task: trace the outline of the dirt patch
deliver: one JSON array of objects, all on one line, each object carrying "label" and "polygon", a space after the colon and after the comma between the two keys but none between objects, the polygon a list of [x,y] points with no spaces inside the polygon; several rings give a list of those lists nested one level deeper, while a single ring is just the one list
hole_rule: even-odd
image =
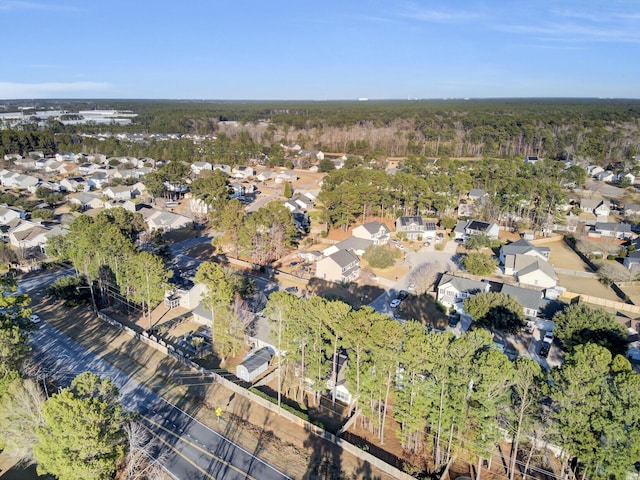
[{"label": "dirt patch", "polygon": [[549,263],[555,267],[560,268],[585,272],[594,272],[564,241],[558,241],[556,242],[548,243],[546,246],[550,248],[550,254]]},{"label": "dirt patch", "polygon": [[557,274],[559,285],[566,287],[568,291],[580,294],[588,295],[614,301],[622,301],[614,291],[609,287],[603,284],[599,280],[592,278],[585,278],[562,274]]}]

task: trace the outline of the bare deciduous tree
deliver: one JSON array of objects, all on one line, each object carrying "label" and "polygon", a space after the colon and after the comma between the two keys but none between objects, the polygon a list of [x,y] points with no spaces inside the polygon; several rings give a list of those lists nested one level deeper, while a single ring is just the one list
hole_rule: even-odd
[{"label": "bare deciduous tree", "polygon": [[140,423],[136,421],[129,421],[124,425],[124,429],[127,439],[128,452],[122,464],[120,474],[120,478],[128,480],[159,480],[164,478],[163,469],[161,465],[166,458],[166,453],[162,452],[158,455],[159,447],[158,442],[154,439],[149,431]]}]

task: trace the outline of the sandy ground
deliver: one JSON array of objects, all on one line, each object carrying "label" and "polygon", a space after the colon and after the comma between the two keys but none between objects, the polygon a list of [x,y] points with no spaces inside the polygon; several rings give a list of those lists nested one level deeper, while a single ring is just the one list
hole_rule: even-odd
[{"label": "sandy ground", "polygon": [[571,275],[557,274],[559,281],[559,285],[564,286],[568,291],[597,297],[618,302],[622,301],[613,290],[596,279],[576,277]]},{"label": "sandy ground", "polygon": [[[87,307],[67,308],[59,302],[36,299],[33,309],[45,320],[94,352],[100,355],[147,386],[157,391],[170,401],[188,411],[204,423],[221,432],[250,451],[296,478],[339,478],[341,471],[359,478],[377,478],[383,480],[392,478],[353,456],[286,421],[224,388],[220,385],[205,383],[176,361],[118,331],[95,318]],[[224,410],[221,421],[216,421],[214,410],[220,406]]]},{"label": "sandy ground", "polygon": [[564,241],[560,241],[556,242],[552,242],[543,246],[548,246],[551,251],[549,262],[555,267],[560,268],[586,272],[592,272],[591,268],[586,264],[582,260]]}]

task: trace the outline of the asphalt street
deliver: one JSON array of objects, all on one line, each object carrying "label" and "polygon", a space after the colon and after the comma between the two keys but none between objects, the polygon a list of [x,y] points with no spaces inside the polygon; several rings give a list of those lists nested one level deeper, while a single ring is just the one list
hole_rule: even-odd
[{"label": "asphalt street", "polygon": [[38,292],[42,290],[52,283],[58,278],[64,276],[74,275],[76,271],[72,268],[68,268],[66,269],[40,272],[35,275],[17,281],[18,287],[17,294],[22,294],[30,291],[34,291]]},{"label": "asphalt street", "polygon": [[89,371],[111,378],[120,390],[122,402],[126,409],[140,412],[142,423],[154,434],[163,451],[169,451],[163,466],[173,477],[181,480],[194,479],[232,479],[280,480],[291,478],[257,457],[257,452],[251,453],[198,421],[182,410],[171,404],[106,361],[98,357],[44,321],[39,330],[32,333],[29,340],[35,360],[43,367],[45,373],[56,379],[59,385],[68,386],[73,378],[82,372]]}]

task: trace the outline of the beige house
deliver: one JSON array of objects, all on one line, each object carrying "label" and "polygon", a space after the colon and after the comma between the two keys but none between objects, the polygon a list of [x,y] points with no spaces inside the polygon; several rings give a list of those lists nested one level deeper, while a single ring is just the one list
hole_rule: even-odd
[{"label": "beige house", "polygon": [[324,280],[336,282],[348,282],[354,280],[358,276],[360,268],[358,258],[355,254],[348,250],[340,250],[332,254],[323,258],[317,262],[316,271],[316,277]]},{"label": "beige house", "polygon": [[354,237],[373,241],[373,245],[384,245],[389,241],[390,235],[390,230],[385,224],[375,221],[373,221],[359,226],[353,229],[352,236]]}]

